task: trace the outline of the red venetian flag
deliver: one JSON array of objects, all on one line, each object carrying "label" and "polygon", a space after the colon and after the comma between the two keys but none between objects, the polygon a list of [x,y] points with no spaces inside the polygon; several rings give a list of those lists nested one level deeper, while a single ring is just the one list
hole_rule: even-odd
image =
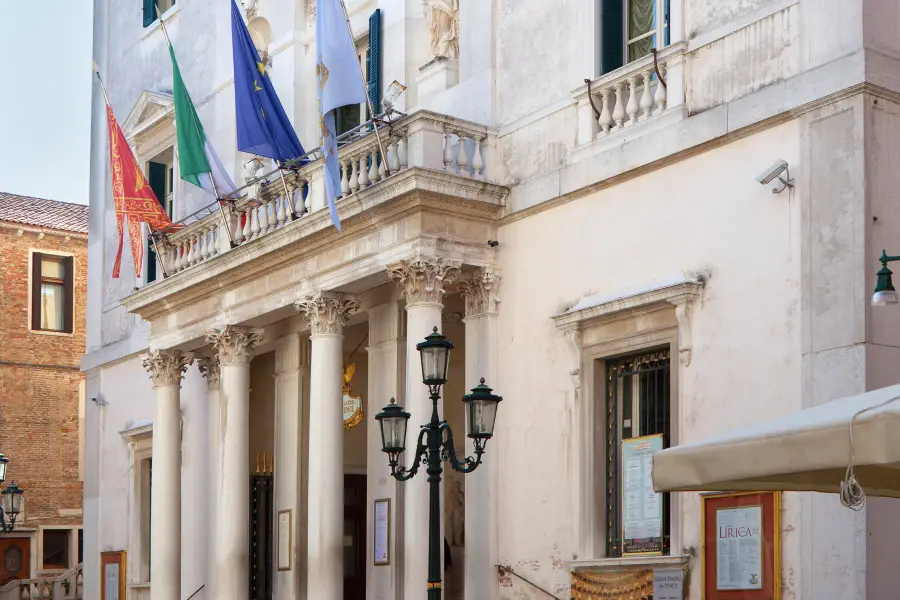
[{"label": "red venetian flag", "polygon": [[134,156],[116,120],[111,107],[107,104],[107,114],[110,139],[110,153],[113,193],[119,239],[117,252],[113,269],[113,278],[119,278],[123,241],[123,227],[127,219],[130,240],[136,275],[140,277],[143,252],[140,222],[146,222],[152,230],[161,230],[172,226],[172,221],[161,206],[138,165]]}]

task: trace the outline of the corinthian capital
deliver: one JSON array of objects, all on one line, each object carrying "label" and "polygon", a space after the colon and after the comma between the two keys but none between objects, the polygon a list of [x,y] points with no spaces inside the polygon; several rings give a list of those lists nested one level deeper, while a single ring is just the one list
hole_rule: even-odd
[{"label": "corinthian capital", "polygon": [[155,387],[180,385],[185,370],[193,361],[193,355],[189,353],[183,353],[178,350],[152,350],[147,354],[142,356],[142,364],[150,375]]},{"label": "corinthian capital", "polygon": [[300,314],[306,317],[309,321],[312,336],[321,335],[341,335],[344,327],[353,312],[359,308],[360,303],[355,297],[346,296],[342,293],[319,292],[296,302],[295,307]]},{"label": "corinthian capital", "polygon": [[458,286],[465,300],[466,317],[472,317],[487,314],[493,314],[497,312],[497,306],[500,300],[497,294],[501,277],[492,267],[486,267],[478,270],[473,276],[459,282]]},{"label": "corinthian capital", "polygon": [[219,329],[207,332],[206,339],[213,347],[218,355],[219,365],[245,365],[250,363],[253,349],[259,344],[263,335],[263,329],[228,325]]},{"label": "corinthian capital", "polygon": [[220,363],[218,353],[208,358],[202,358],[198,359],[199,369],[202,375],[206,378],[208,391],[218,391],[220,388]]},{"label": "corinthian capital", "polygon": [[442,258],[428,260],[419,258],[397,262],[387,266],[389,276],[394,280],[403,291],[408,305],[423,303],[434,304],[441,304],[444,291],[444,284],[449,283],[459,274],[461,262]]}]

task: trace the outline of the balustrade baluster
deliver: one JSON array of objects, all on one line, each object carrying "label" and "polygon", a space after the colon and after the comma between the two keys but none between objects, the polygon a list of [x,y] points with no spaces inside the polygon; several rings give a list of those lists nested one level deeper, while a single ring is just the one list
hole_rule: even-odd
[{"label": "balustrade baluster", "polygon": [[470,175],[468,167],[469,161],[465,142],[467,138],[462,132],[458,132],[457,135],[458,144],[457,161],[457,165],[459,168],[460,175],[466,176]]},{"label": "balustrade baluster", "polygon": [[387,150],[387,174],[389,175],[398,171],[399,169],[399,161],[395,142],[391,140],[388,145]]},{"label": "balustrade baluster", "polygon": [[451,133],[445,130],[444,137],[444,146],[443,157],[444,171],[450,171],[452,168],[453,158],[451,138]]},{"label": "balustrade baluster", "polygon": [[195,252],[194,247],[194,239],[192,235],[188,239],[188,249],[186,255],[186,263],[185,268],[190,267],[194,262],[194,256]]},{"label": "balustrade baluster", "polygon": [[198,263],[206,260],[209,255],[208,233],[204,227],[199,234],[199,258]]},{"label": "balustrade baluster", "polygon": [[351,193],[350,180],[351,175],[349,170],[348,163],[345,161],[341,163],[342,178],[341,176],[341,195],[344,197],[348,196]]},{"label": "balustrade baluster", "polygon": [[472,165],[475,178],[483,178],[484,163],[482,155],[482,142],[483,138],[480,136],[474,136],[474,152]]},{"label": "balustrade baluster", "polygon": [[637,117],[639,109],[639,106],[637,94],[637,74],[633,74],[628,78],[629,90],[629,98],[626,108],[626,112],[628,116],[628,120],[625,125],[630,126],[637,122]]},{"label": "balustrade baluster", "polygon": [[286,219],[285,202],[286,204],[287,199],[285,196],[281,196],[276,199],[276,222],[277,220],[276,228],[280,228],[284,226]]},{"label": "balustrade baluster", "polygon": [[[662,81],[658,79],[654,97],[654,107],[653,114],[655,115],[660,114],[666,110],[667,92],[666,86],[662,85]],[[660,74],[664,80],[665,79],[666,73],[665,65],[661,62],[658,66]]]},{"label": "balustrade baluster", "polygon": [[255,206],[250,209],[250,222],[251,240],[255,239],[259,236],[261,228],[260,229],[259,214],[259,206]]},{"label": "balustrade baluster", "polygon": [[367,160],[368,154],[364,154],[359,160],[359,175],[358,177],[359,189],[363,189],[369,186],[370,180],[368,175],[368,171]]},{"label": "balustrade baluster", "polygon": [[641,120],[645,120],[650,117],[653,106],[653,100],[650,89],[652,78],[652,70],[648,69],[642,73],[643,79],[643,89],[640,101],[641,116]]},{"label": "balustrade baluster", "polygon": [[370,157],[370,161],[369,168],[368,177],[371,183],[377,183],[381,178],[378,159],[379,155],[377,148],[371,152]]},{"label": "balustrade baluster", "polygon": [[351,160],[350,162],[351,170],[349,178],[349,185],[350,193],[355,193],[359,188],[359,178],[357,170],[358,169],[358,165],[356,160]]},{"label": "balustrade baluster", "polygon": [[622,129],[624,126],[624,120],[626,115],[625,108],[625,102],[623,98],[623,93],[625,84],[623,80],[615,83],[615,104],[612,115],[616,125],[616,129]]},{"label": "balustrade baluster", "polygon": [[270,198],[264,198],[260,218],[260,235],[266,234],[274,230],[275,222],[275,218],[274,214],[270,214],[270,210],[274,201]]},{"label": "balustrade baluster", "polygon": [[253,208],[249,205],[245,205],[243,214],[242,238],[241,243],[245,243],[251,239],[252,233],[252,216]]},{"label": "balustrade baluster", "polygon": [[221,219],[218,219],[212,223],[209,228],[209,236],[210,240],[209,247],[209,257],[211,258],[220,254],[220,238],[218,234],[221,223]]},{"label": "balustrade baluster", "polygon": [[304,189],[308,189],[308,181],[304,180],[299,180],[299,186],[293,191],[294,212],[298,220],[300,218],[306,213],[303,195]]},{"label": "balustrade baluster", "polygon": [[605,88],[601,90],[601,99],[602,105],[598,121],[602,134],[608,134],[613,123],[613,117],[610,108],[610,88]]}]

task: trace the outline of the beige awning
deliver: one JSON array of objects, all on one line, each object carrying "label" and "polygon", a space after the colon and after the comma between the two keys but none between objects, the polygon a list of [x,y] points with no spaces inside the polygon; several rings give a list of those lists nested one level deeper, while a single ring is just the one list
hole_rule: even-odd
[{"label": "beige awning", "polygon": [[[850,459],[849,427],[852,417],[861,410],[875,406],[900,395],[899,385],[829,402],[773,420],[697,442],[684,444],[656,453],[653,462],[653,480],[656,491],[767,491],[772,490],[838,492]],[[900,400],[859,415],[854,422],[855,474],[866,495],[900,497]]]}]

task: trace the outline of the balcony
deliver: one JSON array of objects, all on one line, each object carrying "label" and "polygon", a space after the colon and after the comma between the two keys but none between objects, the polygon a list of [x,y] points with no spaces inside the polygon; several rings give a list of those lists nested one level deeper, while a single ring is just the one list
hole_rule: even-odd
[{"label": "balcony", "polygon": [[616,134],[643,123],[660,119],[664,114],[676,119],[683,118],[684,96],[684,57],[687,46],[683,43],[668,46],[657,53],[646,56],[591,81],[571,93],[579,106],[578,137],[578,146],[587,145],[593,141],[617,137]]},{"label": "balcony", "polygon": [[[496,238],[496,221],[509,193],[503,185],[495,133],[485,126],[422,110],[377,123],[385,153],[383,157],[370,122],[340,137],[338,159],[341,166],[341,196],[336,202],[343,229],[339,234],[331,223],[325,194],[323,161],[318,148],[307,155],[309,162],[294,170],[278,171],[254,178],[238,191],[237,198],[211,204],[176,223],[170,231],[155,235],[158,253],[167,275],[122,299],[123,309],[151,322],[151,340],[163,337],[169,345],[193,335],[187,328],[209,327],[223,319],[242,321],[261,318],[275,307],[289,305],[300,291],[316,288],[356,291],[387,282],[386,263],[421,253],[455,258],[473,266],[492,263],[493,249],[485,242]],[[249,304],[247,297],[260,300]]]},{"label": "balcony", "polygon": [[[486,127],[423,111],[380,125],[378,129],[388,158],[382,159],[371,121],[345,134],[338,139],[341,171],[341,198],[336,202],[342,221],[374,205],[383,194],[400,195],[411,185],[428,185],[423,181],[412,182],[409,176],[418,169],[436,171],[430,177],[438,177],[434,191],[439,192],[440,181],[450,182],[436,174],[450,174],[466,182],[457,188],[464,199],[476,200],[486,194],[499,201],[506,192],[492,183],[498,178],[484,157],[491,155],[494,139]],[[330,224],[325,193],[323,162],[318,148],[307,154],[308,163],[293,172],[274,173],[250,182],[239,190],[241,197],[220,207],[214,202],[177,223],[174,231],[160,237],[160,253],[168,276],[192,269],[232,249],[252,244],[282,229],[315,223],[314,229]]]}]

